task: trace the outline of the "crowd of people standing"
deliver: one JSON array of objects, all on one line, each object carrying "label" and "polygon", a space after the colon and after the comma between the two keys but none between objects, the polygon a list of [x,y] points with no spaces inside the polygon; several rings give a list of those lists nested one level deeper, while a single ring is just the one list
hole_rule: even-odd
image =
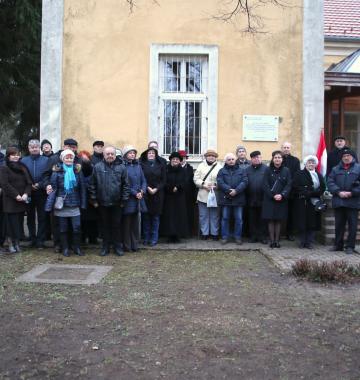
[{"label": "crowd of people standing", "polygon": [[[139,155],[135,146],[125,146],[120,156],[114,146],[106,146],[101,140],[93,142],[93,152],[78,151],[78,142],[71,138],[64,140],[63,149],[54,154],[50,140],[30,140],[28,144],[29,154],[22,158],[17,146],[8,146],[5,156],[0,154],[0,186],[1,190],[0,235],[1,248],[7,240],[7,252],[14,253],[21,251],[20,242],[23,236],[24,213],[26,214],[31,248],[44,249],[46,240],[52,237],[56,251],[68,257],[71,251],[80,256],[84,255],[82,246],[83,242],[96,243],[102,239],[100,255],[105,256],[112,250],[118,256],[139,250],[139,243],[155,247],[162,235],[170,244],[198,233],[194,224],[196,206],[198,213],[198,232],[201,239],[220,240],[221,244],[226,244],[233,239],[236,244],[241,245],[245,234],[251,242],[260,242],[279,249],[282,228],[287,240],[294,240],[297,231],[301,248],[311,249],[321,224],[319,203],[326,188],[332,193],[335,212],[336,236],[332,250],[339,251],[346,249],[346,253],[357,253],[355,246],[358,210],[360,206],[360,169],[355,152],[347,147],[344,137],[336,136],[334,150],[329,154],[327,179],[315,170],[319,161],[315,155],[304,157],[302,170],[299,158],[292,155],[290,143],[284,142],[279,150],[273,152],[269,165],[263,164],[261,152],[257,149],[248,155],[245,146],[238,146],[235,153],[227,153],[221,161],[216,150],[208,149],[204,154],[204,159],[195,170],[188,162],[187,152],[182,150],[171,152],[168,162],[159,155],[157,141],[151,141],[146,150]],[[344,237],[346,223],[350,227],[346,243]]]}]

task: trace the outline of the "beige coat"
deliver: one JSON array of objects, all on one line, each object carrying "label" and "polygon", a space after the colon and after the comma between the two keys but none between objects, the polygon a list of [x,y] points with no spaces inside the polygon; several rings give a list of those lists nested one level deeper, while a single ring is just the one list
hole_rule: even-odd
[{"label": "beige coat", "polygon": [[214,168],[206,179],[203,186],[203,180],[204,178],[211,168],[204,160],[198,167],[194,174],[194,182],[197,188],[199,189],[197,197],[197,201],[206,203],[207,201],[209,191],[203,187],[209,184],[216,185],[217,175],[222,166],[217,160],[216,163],[216,167]]}]

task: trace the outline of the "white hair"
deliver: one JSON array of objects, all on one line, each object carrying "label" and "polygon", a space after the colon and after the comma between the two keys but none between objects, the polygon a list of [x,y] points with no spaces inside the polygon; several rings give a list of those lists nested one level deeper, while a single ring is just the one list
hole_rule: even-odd
[{"label": "white hair", "polygon": [[316,166],[318,165],[318,158],[314,155],[310,155],[306,156],[303,160],[303,164],[306,165],[307,162],[310,161],[314,161]]},{"label": "white hair", "polygon": [[231,158],[235,158],[237,157],[233,154],[235,153],[228,153],[224,156],[224,160],[225,162],[228,158],[233,157]]}]

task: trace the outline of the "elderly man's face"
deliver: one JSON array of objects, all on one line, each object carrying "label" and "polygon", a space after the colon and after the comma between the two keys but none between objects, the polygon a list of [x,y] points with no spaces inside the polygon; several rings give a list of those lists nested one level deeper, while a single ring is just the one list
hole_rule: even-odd
[{"label": "elderly man's face", "polygon": [[107,163],[111,163],[115,161],[116,157],[116,153],[115,149],[109,147],[104,149],[103,154],[104,158]]},{"label": "elderly man's face", "polygon": [[244,149],[239,149],[237,153],[237,157],[241,160],[247,159],[246,158],[246,150]]},{"label": "elderly man's face", "polygon": [[257,155],[257,156],[251,158],[251,164],[254,166],[260,165],[262,162],[262,157],[261,155]]},{"label": "elderly man's face", "polygon": [[350,154],[344,154],[342,157],[342,162],[345,164],[350,164],[353,160],[353,156]]},{"label": "elderly man's face", "polygon": [[93,149],[95,153],[99,154],[103,153],[103,148],[105,148],[101,145],[94,145]]},{"label": "elderly man's face", "polygon": [[291,152],[291,144],[289,143],[284,143],[281,148],[283,154],[285,155],[289,155]]},{"label": "elderly man's face", "polygon": [[236,159],[234,155],[228,155],[225,161],[226,164],[230,166],[234,166],[236,162]]},{"label": "elderly man's face", "polygon": [[334,143],[336,148],[341,149],[345,146],[345,142],[346,143],[344,139],[336,139]]},{"label": "elderly man's face", "polygon": [[40,145],[38,144],[30,144],[29,143],[28,148],[30,155],[39,155],[40,153]]}]

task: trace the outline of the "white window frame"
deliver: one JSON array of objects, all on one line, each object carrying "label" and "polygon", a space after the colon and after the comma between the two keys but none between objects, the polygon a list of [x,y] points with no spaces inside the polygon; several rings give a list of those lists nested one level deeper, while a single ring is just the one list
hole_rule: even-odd
[{"label": "white window frame", "polygon": [[[160,55],[172,55],[187,56],[192,55],[197,56],[201,55],[207,57],[208,67],[208,84],[206,96],[208,100],[204,103],[207,108],[207,128],[202,129],[201,144],[203,152],[207,149],[211,148],[217,150],[217,104],[218,82],[218,47],[214,45],[190,45],[168,44],[152,44],[150,50],[150,94],[149,103],[149,140],[154,140],[158,141],[160,154],[163,155],[163,138],[162,121],[163,117],[161,103],[164,97],[160,98],[159,75]],[[200,161],[202,157],[197,155],[190,156],[190,161]]]}]

